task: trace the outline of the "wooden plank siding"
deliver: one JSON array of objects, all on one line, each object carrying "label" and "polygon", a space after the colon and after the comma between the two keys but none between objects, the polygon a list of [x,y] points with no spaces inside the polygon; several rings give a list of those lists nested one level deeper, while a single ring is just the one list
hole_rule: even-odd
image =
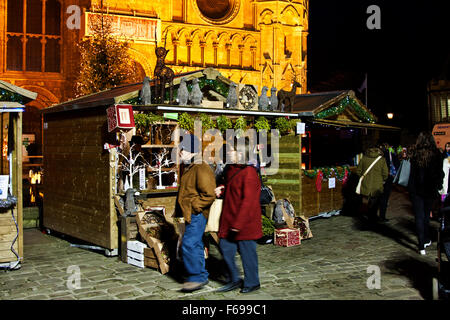
[{"label": "wooden plank siding", "polygon": [[289,135],[285,136],[281,136],[279,142],[279,150],[278,157],[279,167],[275,174],[270,174],[273,169],[267,169],[268,177],[266,184],[272,187],[277,200],[285,198],[289,199],[293,206],[297,216],[303,212],[301,198],[302,191],[301,178],[301,137],[294,135]]},{"label": "wooden plank siding", "polygon": [[114,208],[111,187],[113,178],[110,166],[110,153],[102,147],[108,140],[106,112],[104,108],[97,108],[92,110],[75,111],[53,114],[44,114],[44,120],[46,128],[44,132],[44,153],[45,191],[43,215],[43,225],[47,228],[108,249],[115,249],[119,248],[118,237],[117,215]]},{"label": "wooden plank siding", "polygon": [[[312,217],[324,212],[341,209],[343,204],[342,187],[342,183],[336,179],[336,188],[332,189],[328,189],[328,180],[322,181],[322,188],[321,192],[317,192],[315,180],[307,177],[302,173],[301,166],[302,159],[301,156],[301,140],[300,136],[290,135],[280,137],[279,144],[279,168],[276,174],[268,176],[266,184],[271,186],[277,200],[287,198],[292,204],[294,208],[296,216],[303,215],[306,217]],[[271,169],[267,170],[269,174]]]}]

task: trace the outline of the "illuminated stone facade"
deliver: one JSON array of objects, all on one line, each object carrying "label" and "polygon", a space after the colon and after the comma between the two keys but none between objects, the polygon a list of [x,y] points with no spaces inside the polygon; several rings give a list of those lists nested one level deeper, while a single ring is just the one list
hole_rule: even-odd
[{"label": "illuminated stone facade", "polygon": [[[256,85],[259,89],[263,86],[289,90],[294,77],[302,86],[296,93],[306,93],[306,78],[308,19],[308,0],[281,1],[245,0],[63,0],[8,0],[0,0],[0,35],[3,48],[0,58],[1,72],[0,78],[38,93],[38,98],[32,105],[39,109],[74,97],[74,87],[79,61],[76,45],[85,34],[85,22],[90,13],[97,12],[100,7],[116,18],[122,18],[129,39],[129,32],[141,33],[147,21],[156,23],[157,44],[170,50],[166,62],[177,73],[190,71],[211,66],[217,68],[222,74],[235,82]],[[148,32],[141,38],[136,36],[132,41],[130,55],[141,67],[141,76],[146,74],[152,77],[155,64],[154,37],[148,39]],[[67,8],[74,4],[81,8],[81,29],[69,29],[66,24],[74,12],[67,13]],[[47,36],[49,14],[59,12],[61,17],[55,20],[60,30]],[[29,36],[26,32],[28,27],[40,19],[42,23],[41,31]],[[38,47],[42,42],[42,52],[38,58],[29,55],[40,50],[27,50],[27,45],[19,45],[25,41]],[[14,44],[16,52],[23,50],[23,63],[6,61],[15,59],[10,55]],[[8,19],[23,19],[23,29],[16,31]],[[24,131],[34,132],[38,130],[39,123],[26,127]],[[36,12],[43,10],[39,17],[27,13],[27,5]],[[51,49],[55,42],[59,44],[59,58]],[[57,60],[60,72],[49,72],[56,67],[52,63]],[[23,2],[25,6],[22,17],[18,13]],[[37,119],[37,114],[30,109],[29,116]],[[14,14],[8,13],[11,8],[15,10]]]}]

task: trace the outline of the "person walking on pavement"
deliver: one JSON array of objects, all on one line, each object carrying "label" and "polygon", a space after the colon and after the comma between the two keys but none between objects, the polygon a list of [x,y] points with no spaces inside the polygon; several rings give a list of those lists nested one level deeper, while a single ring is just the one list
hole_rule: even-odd
[{"label": "person walking on pavement", "polygon": [[186,292],[191,292],[200,289],[208,283],[208,273],[205,267],[204,244],[202,240],[204,234],[210,207],[216,198],[214,191],[216,186],[214,173],[208,164],[203,161],[198,164],[192,161],[195,156],[201,152],[201,146],[198,138],[193,135],[185,135],[180,145],[180,159],[187,166],[182,173],[180,183],[177,202],[182,212],[185,222],[185,231],[182,240],[181,250],[182,252],[182,258],[187,275],[186,281],[183,285],[181,291]]},{"label": "person walking on pavement", "polygon": [[416,229],[418,240],[418,248],[421,255],[426,255],[425,248],[431,245],[431,241],[429,227],[430,213],[434,203],[439,197],[439,191],[442,187],[444,173],[443,168],[442,157],[436,145],[432,134],[428,132],[421,132],[418,137],[411,157],[411,167],[408,188],[415,216]]},{"label": "person walking on pavement", "polygon": [[379,221],[384,222],[390,221],[386,217],[386,213],[388,205],[389,198],[392,190],[392,186],[394,178],[400,165],[399,160],[397,156],[391,146],[390,147],[388,143],[384,143],[380,145],[380,149],[382,150],[389,172],[388,176],[383,186],[383,192],[380,197],[379,216]]},{"label": "person walking on pavement", "polygon": [[377,213],[380,203],[380,198],[383,193],[383,185],[388,177],[388,170],[383,153],[378,147],[372,147],[367,149],[356,170],[357,175],[361,177],[364,175],[361,185],[360,194],[363,196],[368,198],[368,216],[369,222],[377,222]]},{"label": "person walking on pavement", "polygon": [[[260,283],[258,269],[258,260],[256,248],[257,245],[256,240],[262,237],[262,225],[260,199],[261,185],[256,168],[251,164],[245,161],[245,155],[250,153],[249,143],[245,143],[245,154],[239,150],[227,150],[227,163],[232,162],[227,167],[225,171],[225,186],[216,187],[216,196],[224,195],[224,200],[218,235],[220,239],[219,245],[230,275],[230,282],[216,291],[221,292],[225,292],[241,288],[240,293],[248,293],[256,290],[260,288]],[[238,269],[235,262],[235,257],[237,250],[240,254],[244,271],[244,279],[240,278]]]}]

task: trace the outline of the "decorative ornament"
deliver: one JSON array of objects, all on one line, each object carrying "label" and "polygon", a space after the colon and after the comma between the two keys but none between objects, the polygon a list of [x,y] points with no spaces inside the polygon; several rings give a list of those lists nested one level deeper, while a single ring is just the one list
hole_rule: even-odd
[{"label": "decorative ornament", "polygon": [[258,109],[261,111],[267,111],[269,108],[269,100],[267,96],[268,87],[266,86],[264,86],[261,91],[261,94],[258,100]]},{"label": "decorative ornament", "polygon": [[186,77],[182,77],[177,93],[177,96],[178,104],[183,106],[187,105],[188,100],[189,96],[189,92],[187,88],[186,81],[187,80]]},{"label": "decorative ornament", "polygon": [[152,104],[151,103],[151,95],[150,78],[146,76],[143,81],[143,86],[141,90],[140,95],[141,104],[146,105]]},{"label": "decorative ornament", "polygon": [[318,192],[321,192],[322,188],[323,174],[321,170],[318,170],[316,180],[316,188]]},{"label": "decorative ornament", "polygon": [[273,111],[278,111],[278,102],[277,93],[276,95],[277,88],[273,87],[271,89],[270,106],[270,110]]},{"label": "decorative ornament", "polygon": [[232,82],[231,81],[227,97],[226,104],[226,108],[236,109],[238,103],[238,99],[236,90],[237,86],[236,83]]},{"label": "decorative ornament", "polygon": [[191,105],[195,105],[197,106],[201,105],[203,96],[202,90],[201,92],[199,85],[199,80],[196,78],[195,77],[192,81],[193,86],[189,96],[189,100],[191,104]]},{"label": "decorative ornament", "polygon": [[342,180],[343,187],[344,186],[345,186],[348,180],[348,172],[347,168],[344,168],[344,176]]},{"label": "decorative ornament", "polygon": [[240,91],[239,95],[239,99],[240,103],[244,108],[245,110],[249,110],[253,109],[258,99],[257,93],[250,87],[248,86],[244,86]]}]

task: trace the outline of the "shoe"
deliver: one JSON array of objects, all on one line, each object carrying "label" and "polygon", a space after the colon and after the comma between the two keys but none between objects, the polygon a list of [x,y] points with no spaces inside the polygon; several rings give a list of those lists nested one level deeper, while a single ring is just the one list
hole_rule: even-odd
[{"label": "shoe", "polygon": [[216,292],[226,292],[234,290],[242,287],[243,281],[241,278],[240,280],[239,280],[235,282],[230,282],[222,287],[216,290]]},{"label": "shoe", "polygon": [[379,221],[382,222],[387,222],[390,220],[385,218],[380,218]]},{"label": "shoe", "polygon": [[204,286],[210,282],[207,280],[204,282],[185,282],[181,290],[183,292],[192,292],[200,289]]},{"label": "shoe", "polygon": [[427,246],[431,246],[432,242],[431,239],[429,242],[424,244],[424,248],[429,247]]},{"label": "shoe", "polygon": [[426,255],[426,251],[424,249],[419,251],[421,255]]},{"label": "shoe", "polygon": [[256,285],[258,286],[246,287],[242,288],[240,291],[240,293],[249,293],[254,291],[260,289],[260,285]]}]

